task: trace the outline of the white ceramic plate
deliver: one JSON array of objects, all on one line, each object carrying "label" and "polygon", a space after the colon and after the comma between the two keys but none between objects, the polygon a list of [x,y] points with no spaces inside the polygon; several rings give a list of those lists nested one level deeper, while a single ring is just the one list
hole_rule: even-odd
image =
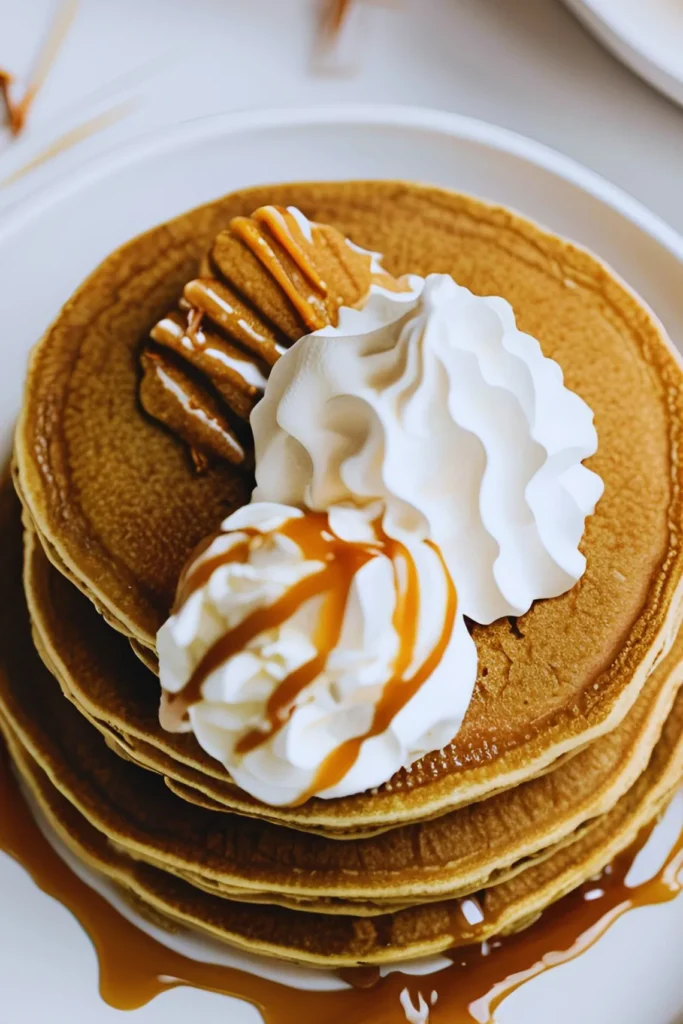
[{"label": "white ceramic plate", "polygon": [[683,3],[679,0],[564,0],[591,32],[621,60],[657,89],[683,105]]},{"label": "white ceramic plate", "polygon": [[[13,420],[17,414],[27,352],[70,292],[107,252],[146,227],[224,192],[248,185],[287,179],[390,177],[433,182],[502,202],[587,245],[612,264],[651,304],[680,346],[683,342],[683,239],[628,196],[571,161],[519,136],[469,119],[425,110],[364,106],[220,116],[192,122],[99,159],[57,185],[4,214],[0,229],[0,318],[3,362],[0,377],[0,454],[8,454]],[[588,954],[524,986],[504,1003],[496,1018],[503,1024],[596,1024],[617,1019],[621,1024],[670,1024],[683,1018],[680,952],[683,936],[683,899],[668,905],[636,911],[622,919]],[[104,1024],[121,1018],[97,996],[96,961],[88,940],[67,911],[38,892],[18,866],[0,856],[0,1024]],[[259,1018],[254,1009],[213,994],[180,989],[169,992],[132,1015],[136,1024],[185,1024],[189,1014],[203,1024],[254,1024]],[[683,803],[674,813],[674,830],[683,818]]]}]

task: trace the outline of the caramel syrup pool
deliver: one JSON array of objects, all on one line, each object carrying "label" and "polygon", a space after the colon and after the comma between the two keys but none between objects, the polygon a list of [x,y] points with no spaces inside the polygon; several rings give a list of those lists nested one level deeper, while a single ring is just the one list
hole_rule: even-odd
[{"label": "caramel syrup pool", "polygon": [[295,990],[232,968],[200,963],[167,948],[121,916],[104,898],[82,882],[60,858],[37,826],[14,777],[7,752],[0,747],[0,848],[25,868],[41,889],[72,911],[91,938],[99,959],[101,997],[111,1006],[125,1011],[142,1006],[167,989],[184,986],[213,991],[248,1001],[258,1008],[268,1024],[300,1024],[301,1020],[324,1021],[328,1024],[365,1024],[404,1024],[406,1017],[398,998],[405,987],[416,1006],[420,991],[428,1003],[433,992],[438,995],[430,1009],[429,1024],[487,1024],[504,998],[526,981],[585,952],[623,913],[637,907],[667,902],[677,896],[683,883],[683,834],[655,878],[629,889],[624,882],[636,855],[650,835],[646,828],[632,848],[618,857],[600,879],[601,898],[586,900],[586,894],[598,885],[590,881],[549,908],[535,924],[517,935],[490,942],[484,954],[480,945],[454,949],[452,966],[422,978],[395,973],[381,980],[372,968],[342,973],[354,987],[338,992],[311,992]]}]

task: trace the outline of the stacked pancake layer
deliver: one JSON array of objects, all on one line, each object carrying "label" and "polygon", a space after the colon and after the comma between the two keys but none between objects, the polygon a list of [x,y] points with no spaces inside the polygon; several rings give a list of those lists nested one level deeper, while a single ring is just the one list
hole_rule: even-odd
[{"label": "stacked pancake layer", "polygon": [[[23,506],[23,561],[19,565],[19,509],[4,495],[2,601],[6,608],[0,722],[19,770],[52,823],[77,852],[155,913],[208,931],[241,947],[323,966],[389,961],[419,956],[523,926],[547,905],[605,865],[659,809],[676,786],[683,761],[681,604],[680,493],[681,375],[662,330],[632,294],[592,257],[504,210],[438,190],[393,183],[280,186],[236,194],[156,229],[110,256],[71,300],[33,354],[16,448],[16,482]],[[164,319],[184,331],[181,312],[167,316],[184,289],[186,304],[218,283],[278,352],[313,326],[303,305],[268,274],[246,241],[225,226],[265,203],[294,204],[318,222],[329,222],[359,245],[382,252],[392,274],[447,272],[479,294],[499,294],[510,300],[521,324],[563,368],[567,383],[594,408],[601,446],[591,465],[605,480],[605,495],[583,538],[588,572],[567,595],[537,605],[522,619],[473,629],[481,671],[464,726],[451,745],[403,771],[378,790],[337,800],[312,799],[299,808],[272,808],[243,793],[190,736],[165,733],[158,723],[159,685],[155,672],[154,635],[170,608],[180,570],[188,553],[250,494],[248,445],[238,421],[244,410],[227,386],[210,401],[234,401],[219,412],[237,447],[212,449],[144,390],[161,359],[201,397],[212,385],[203,366],[173,362],[168,334],[142,352],[144,413],[139,403],[140,347],[153,324]],[[210,321],[215,346],[229,346],[255,366],[243,342],[218,319]],[[185,287],[201,262],[204,291]],[[266,378],[269,362],[260,352],[257,369]]]}]

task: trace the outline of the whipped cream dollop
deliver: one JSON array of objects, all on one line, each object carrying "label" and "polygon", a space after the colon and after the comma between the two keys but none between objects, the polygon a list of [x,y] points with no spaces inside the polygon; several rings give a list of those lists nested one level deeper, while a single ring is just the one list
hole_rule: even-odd
[{"label": "whipped cream dollop", "polygon": [[413,543],[429,538],[439,546],[458,591],[460,612],[482,624],[527,611],[534,600],[558,596],[574,586],[587,564],[579,548],[587,515],[592,514],[604,487],[600,478],[581,463],[596,452],[597,438],[590,406],[565,386],[559,364],[544,356],[538,341],[517,328],[511,305],[501,298],[475,296],[447,275],[428,276],[418,296],[409,305],[388,293],[370,294],[362,309],[341,308],[338,326],[324,328],[299,340],[274,366],[264,397],[251,414],[256,450],[256,499],[319,510],[381,502],[385,534]]},{"label": "whipped cream dollop", "polygon": [[406,535],[403,544],[391,542],[376,525],[380,508],[336,508],[322,518],[282,504],[256,502],[237,511],[222,524],[221,530],[186,569],[180,582],[177,608],[157,635],[163,697],[161,719],[165,728],[193,731],[202,748],[222,763],[243,790],[272,805],[293,804],[312,795],[336,798],[377,786],[426,753],[446,745],[457,732],[469,704],[476,675],[476,650],[463,619],[454,588],[437,547],[415,535]]}]

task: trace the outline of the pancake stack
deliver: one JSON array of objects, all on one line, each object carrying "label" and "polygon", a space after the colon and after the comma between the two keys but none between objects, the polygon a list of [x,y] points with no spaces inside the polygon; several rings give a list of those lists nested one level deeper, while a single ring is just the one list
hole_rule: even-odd
[{"label": "pancake stack", "polygon": [[[53,827],[81,858],[116,881],[137,907],[172,926],[196,927],[240,948],[326,968],[412,959],[524,927],[555,900],[605,867],[663,807],[683,773],[683,683],[681,485],[683,389],[679,361],[659,324],[622,282],[592,256],[506,210],[442,190],[401,183],[290,184],[236,193],[154,229],[109,256],[69,301],[32,354],[15,451],[14,480],[20,504],[7,480],[1,499],[3,627],[0,724],[16,766]],[[253,484],[248,417],[278,356],[302,335],[336,319],[338,306],[360,302],[374,273],[400,291],[402,274],[448,273],[477,294],[504,296],[514,307],[518,322],[563,369],[567,385],[594,409],[600,445],[590,465],[604,480],[605,492],[581,542],[588,571],[566,595],[535,604],[524,617],[471,628],[479,658],[479,678],[464,724],[454,740],[370,792],[293,807],[269,807],[242,791],[190,734],[171,734],[160,727],[155,635],[171,610],[180,573],[190,553],[229,513],[248,500]],[[317,224],[314,240],[277,228],[290,205]],[[383,271],[343,241],[383,253]],[[325,295],[316,286],[316,274],[332,284]]]}]

